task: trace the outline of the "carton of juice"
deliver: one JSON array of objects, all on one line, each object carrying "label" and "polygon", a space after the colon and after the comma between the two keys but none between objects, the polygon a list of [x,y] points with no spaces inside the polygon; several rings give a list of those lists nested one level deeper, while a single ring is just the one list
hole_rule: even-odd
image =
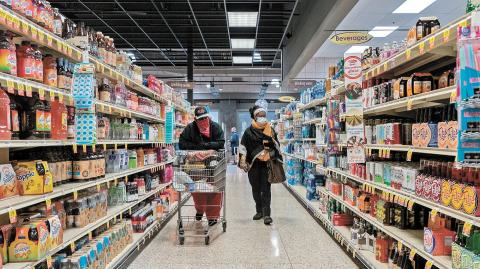
[{"label": "carton of juice", "polygon": [[20,186],[19,191],[21,195],[31,195],[42,194],[53,191],[53,181],[52,176],[48,168],[48,163],[40,160],[34,161],[26,161],[18,162],[14,164],[14,169],[17,176]]},{"label": "carton of juice", "polygon": [[36,261],[42,258],[46,255],[48,247],[48,243],[49,233],[45,220],[38,220],[25,224],[16,227],[16,234],[8,248],[9,262],[19,262]]},{"label": "carton of juice", "polygon": [[19,194],[18,189],[18,183],[16,175],[14,170],[11,164],[1,164],[0,167],[0,199],[1,199],[17,195]]}]

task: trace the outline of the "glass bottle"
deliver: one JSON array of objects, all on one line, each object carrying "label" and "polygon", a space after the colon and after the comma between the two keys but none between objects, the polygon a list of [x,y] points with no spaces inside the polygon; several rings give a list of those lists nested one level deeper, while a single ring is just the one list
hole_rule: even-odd
[{"label": "glass bottle", "polygon": [[58,36],[62,36],[63,22],[58,8],[54,8],[53,11],[53,33],[57,35]]}]

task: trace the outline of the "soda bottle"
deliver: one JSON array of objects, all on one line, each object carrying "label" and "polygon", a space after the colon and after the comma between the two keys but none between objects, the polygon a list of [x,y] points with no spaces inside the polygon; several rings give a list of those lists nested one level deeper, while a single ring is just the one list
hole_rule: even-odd
[{"label": "soda bottle", "polygon": [[10,140],[11,138],[11,124],[10,105],[10,99],[8,95],[5,90],[1,89],[0,90],[0,140]]},{"label": "soda bottle", "polygon": [[52,128],[51,135],[51,139],[66,140],[68,135],[67,129],[68,130],[67,120],[68,114],[66,106],[58,101],[54,101],[52,102],[51,103],[51,122]]}]

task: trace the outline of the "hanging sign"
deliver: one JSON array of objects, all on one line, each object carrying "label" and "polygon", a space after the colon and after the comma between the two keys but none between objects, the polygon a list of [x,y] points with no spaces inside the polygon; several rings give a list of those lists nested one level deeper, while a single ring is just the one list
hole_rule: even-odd
[{"label": "hanging sign", "polygon": [[290,79],[288,82],[288,86],[289,88],[300,89],[305,88],[309,88],[315,85],[317,81],[315,80],[306,80],[294,79]]},{"label": "hanging sign", "polygon": [[365,43],[372,39],[374,37],[373,36],[367,33],[363,32],[344,32],[333,35],[330,39],[330,41],[335,44],[341,45],[360,44]]},{"label": "hanging sign", "polygon": [[168,81],[167,84],[168,85],[173,88],[188,89],[193,89],[195,86],[195,82],[179,81]]}]

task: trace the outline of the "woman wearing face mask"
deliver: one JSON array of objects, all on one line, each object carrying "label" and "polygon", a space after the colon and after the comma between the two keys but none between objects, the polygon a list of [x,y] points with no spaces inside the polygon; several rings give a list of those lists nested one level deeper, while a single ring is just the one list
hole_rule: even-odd
[{"label": "woman wearing face mask", "polygon": [[244,171],[248,172],[249,181],[251,185],[253,197],[256,205],[256,213],[253,217],[253,220],[259,220],[263,218],[265,225],[270,225],[273,221],[270,215],[271,211],[270,205],[271,201],[271,185],[268,181],[268,174],[267,161],[273,159],[282,160],[279,143],[276,134],[266,118],[267,111],[263,108],[259,106],[255,106],[250,109],[250,114],[252,119],[252,123],[250,127],[246,129],[242,137],[239,149],[240,160],[239,165]]},{"label": "woman wearing face mask", "polygon": [[[224,133],[219,124],[211,120],[205,108],[200,106],[195,109],[194,113],[195,117],[195,121],[187,125],[180,136],[179,143],[179,148],[182,150],[219,150],[224,149],[225,140],[224,137]],[[199,222],[202,218],[205,213],[209,224],[211,226],[216,224],[220,214],[221,209],[222,193],[192,193],[192,195],[197,213],[196,218]]]}]

